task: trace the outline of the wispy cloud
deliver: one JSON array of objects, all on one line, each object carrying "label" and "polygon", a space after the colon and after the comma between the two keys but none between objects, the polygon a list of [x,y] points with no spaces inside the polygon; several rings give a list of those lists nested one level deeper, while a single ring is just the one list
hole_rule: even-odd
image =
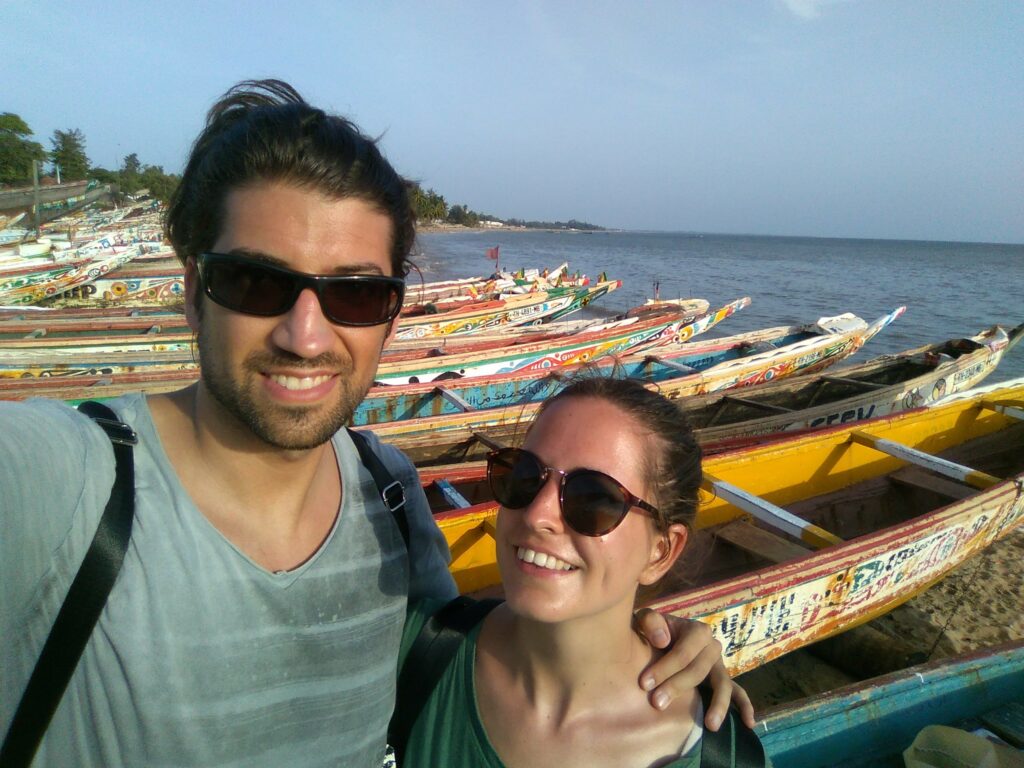
[{"label": "wispy cloud", "polygon": [[821,15],[823,7],[835,4],[835,0],[782,0],[783,6],[791,13],[797,17],[803,19],[812,19],[817,18]]}]

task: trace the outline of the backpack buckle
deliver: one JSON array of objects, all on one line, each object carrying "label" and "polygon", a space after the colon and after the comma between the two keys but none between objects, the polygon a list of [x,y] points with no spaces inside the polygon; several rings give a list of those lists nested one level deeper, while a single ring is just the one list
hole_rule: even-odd
[{"label": "backpack buckle", "polygon": [[382,500],[390,512],[394,512],[400,509],[405,505],[406,499],[404,491],[404,487],[400,482],[396,480],[384,488],[381,492]]},{"label": "backpack buckle", "polygon": [[128,425],[120,421],[99,417],[94,417],[94,420],[106,433],[111,442],[122,445],[134,446],[138,444],[138,438],[136,432]]}]

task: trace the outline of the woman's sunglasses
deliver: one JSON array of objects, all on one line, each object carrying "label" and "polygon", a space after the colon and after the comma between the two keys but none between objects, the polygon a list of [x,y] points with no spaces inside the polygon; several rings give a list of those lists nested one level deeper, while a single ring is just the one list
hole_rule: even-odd
[{"label": "woman's sunglasses", "polygon": [[317,295],[324,316],[332,323],[345,326],[373,326],[392,321],[401,312],[405,282],[399,278],[376,275],[310,275],[237,255],[207,252],[200,255],[197,260],[199,278],[205,294],[218,304],[232,311],[259,316],[278,316],[290,310],[304,288],[310,288]]},{"label": "woman's sunglasses", "polygon": [[596,537],[608,534],[620,524],[631,509],[639,507],[657,520],[658,512],[655,507],[632,494],[611,476],[592,469],[575,469],[568,472],[545,466],[536,455],[525,449],[503,448],[488,454],[487,472],[490,488],[496,500],[503,506],[510,509],[526,508],[536,497],[552,473],[560,474],[559,498],[562,515],[567,525],[579,534]]}]

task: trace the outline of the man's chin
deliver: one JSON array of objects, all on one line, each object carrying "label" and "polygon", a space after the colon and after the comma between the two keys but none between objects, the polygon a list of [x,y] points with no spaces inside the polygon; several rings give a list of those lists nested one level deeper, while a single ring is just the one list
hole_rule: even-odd
[{"label": "man's chin", "polygon": [[252,414],[245,420],[249,427],[261,440],[274,447],[285,450],[309,450],[325,444],[350,421],[352,413],[350,408],[336,407],[327,412],[314,408],[289,408],[285,410],[275,409],[269,413]]}]

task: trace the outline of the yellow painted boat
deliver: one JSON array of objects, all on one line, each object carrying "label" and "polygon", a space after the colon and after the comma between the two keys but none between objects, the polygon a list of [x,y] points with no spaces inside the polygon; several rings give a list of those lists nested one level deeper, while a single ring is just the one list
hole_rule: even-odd
[{"label": "yellow painted boat", "polygon": [[[660,610],[709,622],[723,645],[727,665],[734,674],[881,615],[930,586],[959,564],[1024,522],[1024,378],[959,395],[935,406],[711,457],[705,461],[706,489],[689,550],[649,604]],[[482,502],[466,508],[438,511],[435,516],[452,550],[452,571],[461,590],[469,592],[498,586],[493,533],[497,506],[488,500],[480,463],[423,471],[429,499],[441,506],[442,490],[459,503]]]}]

